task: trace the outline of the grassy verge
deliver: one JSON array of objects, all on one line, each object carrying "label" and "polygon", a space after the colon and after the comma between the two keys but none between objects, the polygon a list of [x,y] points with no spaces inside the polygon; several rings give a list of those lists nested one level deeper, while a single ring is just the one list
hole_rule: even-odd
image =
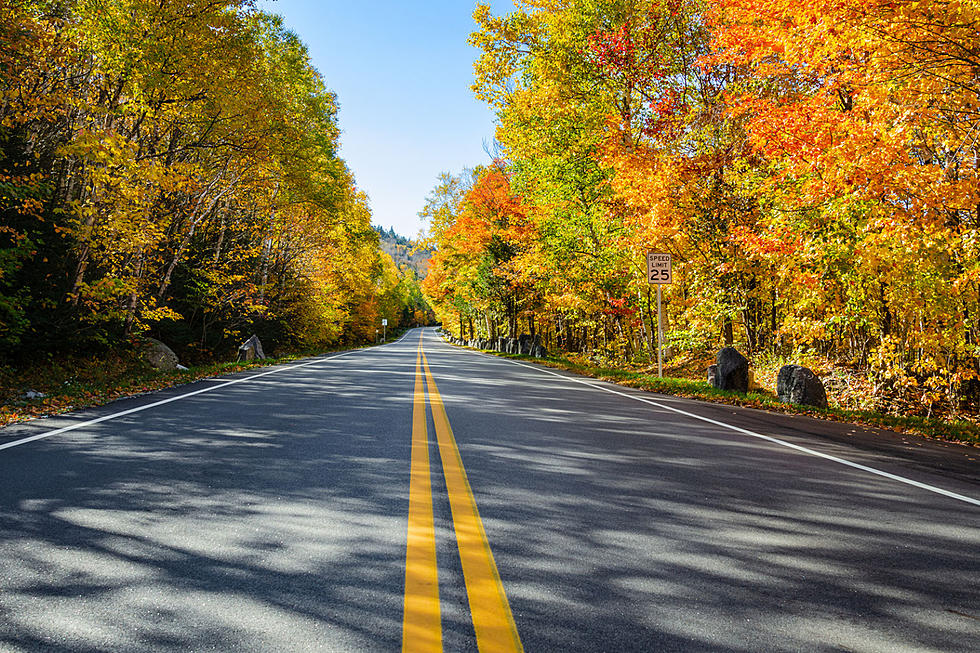
[{"label": "grassy verge", "polygon": [[[105,404],[120,398],[132,396],[193,382],[197,380],[264,366],[286,363],[293,360],[351,348],[347,347],[320,351],[302,352],[274,359],[264,359],[247,362],[221,362],[192,366],[188,370],[157,371],[149,368],[133,353],[114,353],[98,359],[75,357],[42,361],[28,369],[0,369],[0,427],[41,417],[65,413],[73,410]],[[24,395],[30,390],[41,393],[44,397],[28,398]],[[400,331],[389,336],[389,343],[401,336]]]},{"label": "grassy verge", "polygon": [[849,410],[834,408],[824,409],[781,402],[776,396],[767,392],[751,392],[744,394],[716,389],[705,381],[681,378],[659,377],[646,373],[615,368],[597,367],[557,357],[541,359],[490,351],[485,351],[497,356],[528,361],[629,387],[647,391],[731,405],[749,407],[787,414],[805,415],[817,418],[915,434],[931,438],[980,446],[980,425],[966,421],[951,421],[913,416],[897,416],[861,410]]}]

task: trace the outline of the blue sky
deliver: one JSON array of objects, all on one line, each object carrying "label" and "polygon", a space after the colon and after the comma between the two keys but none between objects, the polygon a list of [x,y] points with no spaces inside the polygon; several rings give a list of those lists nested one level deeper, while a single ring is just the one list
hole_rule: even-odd
[{"label": "blue sky", "polygon": [[[370,196],[375,224],[393,228],[402,235],[414,237],[422,226],[417,215],[441,172],[455,172],[489,161],[484,147],[493,147],[493,113],[471,93],[472,65],[478,53],[465,42],[475,27],[472,17],[475,0],[440,0],[418,1],[259,0],[259,8],[283,16],[286,25],[307,44],[312,61],[340,102],[341,154],[355,174],[358,186]],[[512,0],[494,0],[490,4],[496,15],[512,10]]]}]

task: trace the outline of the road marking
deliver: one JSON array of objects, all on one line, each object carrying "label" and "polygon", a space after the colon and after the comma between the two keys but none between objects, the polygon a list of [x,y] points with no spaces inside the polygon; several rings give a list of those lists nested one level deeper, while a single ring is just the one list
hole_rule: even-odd
[{"label": "road marking", "polygon": [[556,373],[546,369],[512,360],[485,354],[481,355],[490,357],[579,384],[644,403],[698,420],[735,431],[751,437],[760,439],[803,453],[817,457],[921,489],[976,506],[980,506],[980,500],[901,476],[824,453],[726,423],[686,411],[658,402],[608,388],[583,380]]},{"label": "road marking", "polygon": [[482,653],[521,653],[523,649],[513,617],[461,459],[440,395],[423,352],[422,361],[425,368],[428,393],[447,489],[461,563],[478,649]]},{"label": "road marking", "polygon": [[405,588],[402,639],[402,653],[439,653],[443,650],[434,521],[425,406],[425,394],[422,370],[422,345],[420,336],[417,356],[414,394],[409,506],[406,553]]},{"label": "road marking", "polygon": [[281,372],[300,368],[332,360],[365,350],[352,350],[340,354],[303,363],[284,367],[280,367],[244,378],[229,381],[148,404],[57,429],[6,443],[0,445],[0,450],[8,449],[82,428],[118,418],[205,393]]}]

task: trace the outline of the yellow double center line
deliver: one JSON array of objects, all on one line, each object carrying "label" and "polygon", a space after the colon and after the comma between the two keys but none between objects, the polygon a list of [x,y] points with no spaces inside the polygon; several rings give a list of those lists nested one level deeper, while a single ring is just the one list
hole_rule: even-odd
[{"label": "yellow double center line", "polygon": [[423,367],[458,549],[479,653],[518,653],[524,651],[511,612],[443,404],[423,351],[420,337],[417,359],[414,397],[408,528],[407,535],[402,653],[443,651],[434,523],[423,376]]}]

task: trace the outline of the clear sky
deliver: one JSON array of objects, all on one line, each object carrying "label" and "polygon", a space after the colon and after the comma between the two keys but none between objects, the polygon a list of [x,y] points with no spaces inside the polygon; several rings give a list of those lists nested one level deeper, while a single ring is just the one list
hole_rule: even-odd
[{"label": "clear sky", "polygon": [[[356,177],[358,186],[370,196],[375,225],[394,228],[401,234],[413,238],[422,226],[417,215],[441,172],[454,172],[490,161],[485,149],[493,148],[493,114],[470,90],[477,51],[465,42],[475,27],[472,16],[476,0],[259,0],[260,9],[283,16],[286,25],[306,43],[314,66],[321,72],[329,89],[337,94],[340,106],[341,153]],[[512,0],[491,0],[492,11],[499,16],[512,10]]]}]

